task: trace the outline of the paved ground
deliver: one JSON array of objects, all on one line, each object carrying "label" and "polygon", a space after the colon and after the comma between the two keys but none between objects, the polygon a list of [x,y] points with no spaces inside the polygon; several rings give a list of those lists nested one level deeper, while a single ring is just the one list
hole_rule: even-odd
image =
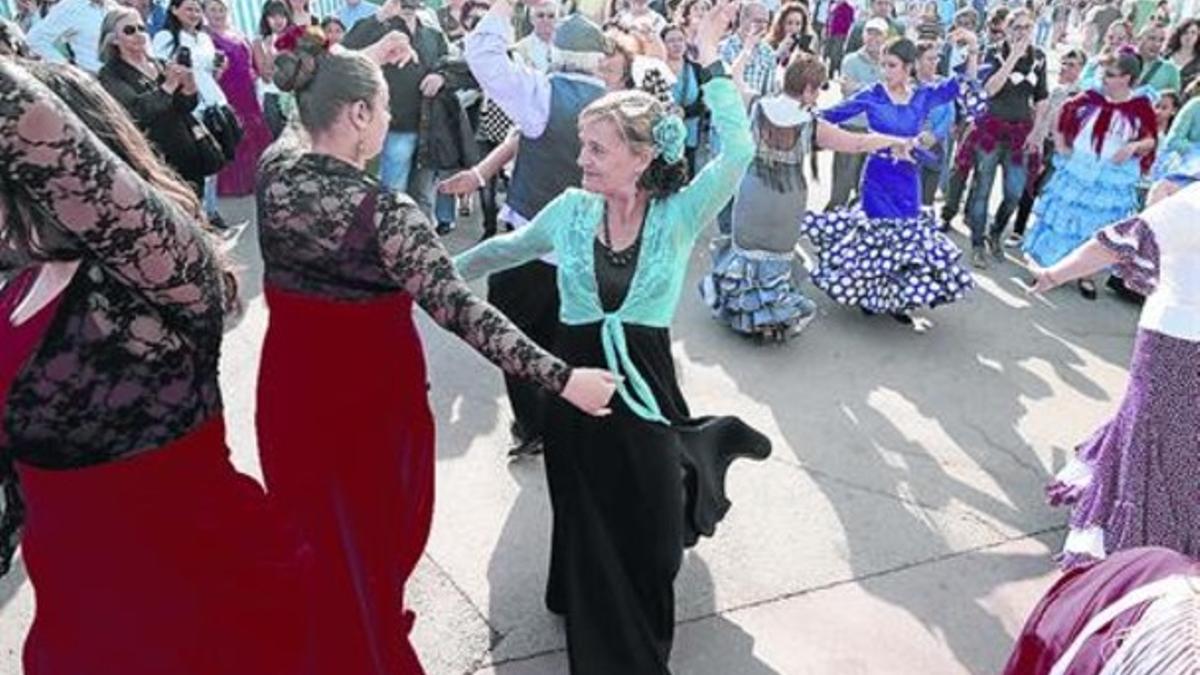
[{"label": "paved ground", "polygon": [[[926,335],[833,306],[821,296],[820,316],[801,338],[787,345],[763,347],[735,336],[712,321],[691,289],[708,262],[703,248],[694,253],[689,284],[672,331],[680,376],[695,413],[735,413],[772,437],[775,452],[766,462],[736,464],[729,477],[734,507],[716,535],[689,553],[677,584],[679,630],[672,663],[679,674],[726,675],[895,673],[933,675],[996,672],[1024,616],[1055,575],[1050,557],[1061,539],[1064,516],[1043,506],[1041,486],[1072,448],[1115,408],[1122,390],[1137,311],[1106,294],[1093,304],[1066,290],[1045,301],[1028,299],[1019,283],[1023,272],[1014,262],[979,277],[979,288],[968,300],[930,313],[937,326]],[[409,595],[419,614],[415,640],[431,675],[539,675],[566,672],[562,629],[540,604],[548,549],[549,512],[540,459],[510,464],[505,457],[509,416],[498,372],[422,316],[439,430],[438,501],[432,538]],[[253,428],[253,386],[266,314],[258,280],[256,243],[250,235],[236,252],[249,266],[250,315],[227,339],[222,371],[233,446],[239,466],[257,474]],[[19,674],[19,646],[32,612],[32,594],[20,566],[0,583],[0,675]],[[478,235],[475,226],[465,226],[448,240],[457,251]],[[227,204],[229,213],[251,213],[247,200]]]}]

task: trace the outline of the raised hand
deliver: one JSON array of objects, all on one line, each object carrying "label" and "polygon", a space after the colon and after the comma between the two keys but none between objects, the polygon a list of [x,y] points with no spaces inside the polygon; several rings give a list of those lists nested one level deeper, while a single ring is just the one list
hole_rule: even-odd
[{"label": "raised hand", "polygon": [[381,66],[388,65],[394,65],[398,67],[403,67],[410,61],[415,59],[415,53],[412,48],[409,36],[401,31],[393,30],[362,51],[366,55]]},{"label": "raised hand", "polygon": [[717,59],[718,45],[725,36],[732,21],[739,7],[728,0],[719,0],[704,13],[697,22],[696,35],[696,43],[700,58],[701,65],[708,65]]}]

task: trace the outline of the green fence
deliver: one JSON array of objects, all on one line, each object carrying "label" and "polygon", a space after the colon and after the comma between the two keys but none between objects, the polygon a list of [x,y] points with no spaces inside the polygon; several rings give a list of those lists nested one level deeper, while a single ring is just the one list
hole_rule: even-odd
[{"label": "green fence", "polygon": [[[236,26],[248,37],[253,38],[257,33],[258,24],[262,8],[267,0],[226,0],[230,5],[233,20]],[[334,13],[344,5],[344,0],[311,0],[310,9],[313,15],[321,18]],[[1,3],[12,0],[0,0]]]}]

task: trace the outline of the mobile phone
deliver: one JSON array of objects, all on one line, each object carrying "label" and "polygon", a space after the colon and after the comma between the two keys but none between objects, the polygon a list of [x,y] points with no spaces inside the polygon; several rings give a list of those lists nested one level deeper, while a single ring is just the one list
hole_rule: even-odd
[{"label": "mobile phone", "polygon": [[186,68],[192,68],[192,56],[189,47],[180,47],[176,54],[175,60],[177,64]]}]

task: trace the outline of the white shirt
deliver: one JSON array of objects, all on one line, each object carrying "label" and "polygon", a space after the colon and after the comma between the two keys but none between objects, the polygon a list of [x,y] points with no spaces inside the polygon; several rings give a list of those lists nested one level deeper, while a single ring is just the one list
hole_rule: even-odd
[{"label": "white shirt", "polygon": [[93,74],[98,73],[102,65],[98,54],[101,24],[109,9],[113,7],[104,0],[98,3],[88,0],[60,0],[46,15],[32,26],[27,36],[27,41],[31,49],[48,62],[63,63],[68,62],[57,44],[61,42],[69,46],[77,66]]},{"label": "white shirt", "polygon": [[179,31],[178,45],[176,44],[170,32],[164,29],[155,35],[152,42],[152,47],[155,57],[168,62],[173,61],[179,47],[186,47],[191,51],[192,66],[200,102],[194,112],[197,117],[201,117],[205,109],[214,105],[226,104],[226,98],[215,78],[214,68],[216,49],[208,33],[200,32],[194,35],[186,31]]},{"label": "white shirt", "polygon": [[1146,300],[1139,324],[1143,328],[1188,341],[1200,341],[1200,182],[1196,182],[1145,210],[1140,217],[1150,226],[1159,250],[1159,274],[1156,287]]}]

